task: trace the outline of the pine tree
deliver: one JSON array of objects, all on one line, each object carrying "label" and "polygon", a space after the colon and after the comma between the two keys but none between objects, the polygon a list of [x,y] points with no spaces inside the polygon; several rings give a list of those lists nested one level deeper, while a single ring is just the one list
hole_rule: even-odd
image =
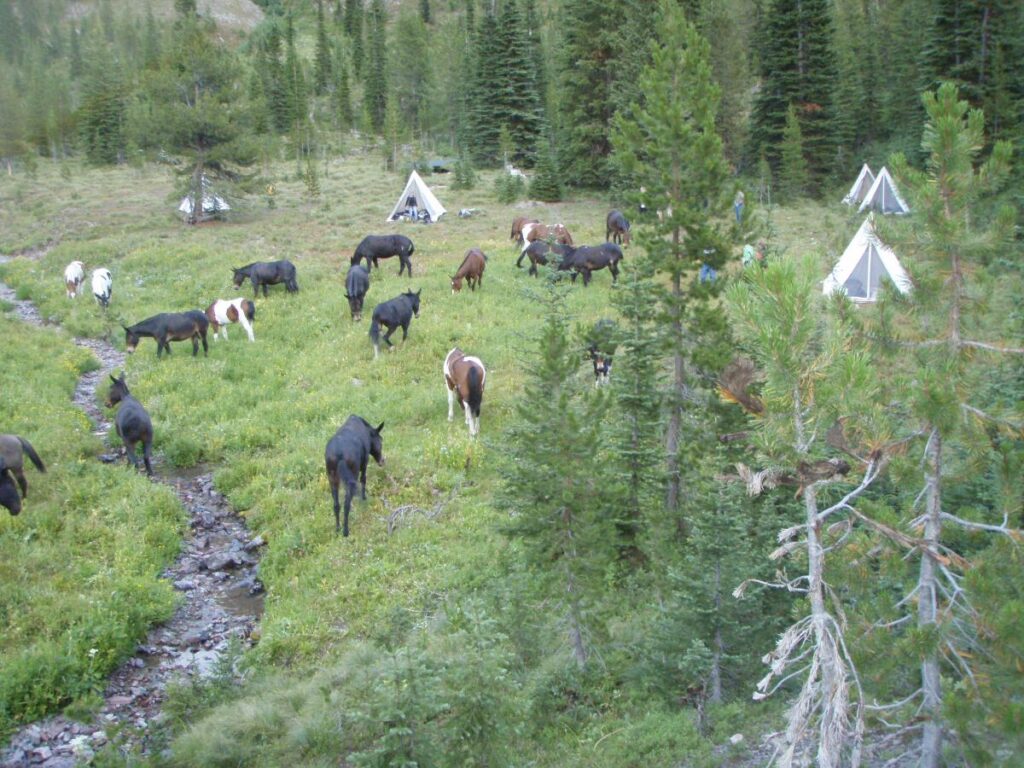
[{"label": "pine tree", "polygon": [[471,59],[472,77],[468,91],[467,120],[467,130],[468,148],[473,160],[479,164],[494,165],[499,159],[498,139],[501,123],[493,118],[494,107],[500,98],[499,90],[502,74],[499,68],[499,57],[496,45],[497,35],[497,22],[493,14],[488,11],[480,20],[476,30]]},{"label": "pine tree", "polygon": [[327,34],[323,0],[317,0],[316,43],[314,57],[314,91],[318,96],[326,93],[332,81],[332,61],[330,44]]},{"label": "pine tree", "polygon": [[352,106],[351,88],[349,74],[349,69],[345,60],[344,53],[339,44],[336,52],[336,56],[333,68],[336,80],[334,90],[335,111],[339,126],[343,130],[351,129],[354,123],[354,114]]},{"label": "pine tree", "polygon": [[669,413],[666,447],[668,476],[667,509],[678,511],[681,492],[680,452],[683,410],[687,388],[686,355],[692,343],[687,317],[699,314],[697,304],[710,301],[717,288],[714,280],[693,291],[683,291],[684,275],[692,277],[704,262],[715,268],[721,265],[727,249],[725,236],[716,216],[722,215],[729,201],[725,199],[725,185],[728,173],[715,123],[719,93],[711,78],[708,43],[673,4],[664,0],[656,25],[657,39],[651,63],[642,73],[638,84],[646,99],[616,119],[613,129],[616,162],[634,189],[645,188],[642,201],[649,209],[663,211],[663,219],[637,228],[637,237],[647,251],[657,271],[668,277],[668,289],[661,298],[667,328],[666,347],[672,358],[673,377],[667,402]]},{"label": "pine tree", "polygon": [[698,27],[706,39],[716,41],[711,50],[711,61],[714,78],[721,90],[722,97],[716,124],[723,141],[726,155],[732,164],[738,165],[746,145],[751,83],[747,52],[749,45],[742,22],[742,18],[737,13],[736,3],[728,0],[702,0],[697,18]]},{"label": "pine tree", "polygon": [[470,160],[465,154],[460,154],[454,168],[452,188],[458,190],[473,189],[477,182],[477,177]]},{"label": "pine tree", "polygon": [[560,180],[561,176],[557,168],[553,144],[549,142],[547,148],[541,153],[532,179],[529,186],[529,194],[532,199],[548,202],[555,202],[562,199],[562,192]]},{"label": "pine tree", "polygon": [[386,72],[386,13],[383,0],[372,0],[367,25],[367,37],[368,53],[364,78],[364,101],[370,114],[374,130],[379,132],[383,127],[388,98],[388,88]]},{"label": "pine tree", "polygon": [[288,129],[294,132],[300,131],[302,126],[307,122],[308,108],[308,89],[302,63],[296,48],[293,18],[288,16],[285,38],[285,59],[283,73],[283,86],[287,107],[288,121]]},{"label": "pine tree", "polygon": [[79,133],[87,158],[94,163],[115,163],[123,161],[125,145],[125,129],[127,90],[122,70],[110,54],[107,46],[98,44],[90,51],[86,72],[82,84],[82,99],[78,112]]},{"label": "pine tree", "polygon": [[399,13],[393,29],[394,41],[390,66],[388,102],[395,101],[400,119],[416,133],[427,129],[426,121],[428,116],[428,99],[433,78],[429,49],[428,29],[419,15],[411,10],[404,10]]},{"label": "pine tree", "polygon": [[25,38],[22,35],[21,21],[14,11],[15,0],[0,0],[0,54],[10,65],[19,61],[21,57],[21,49]]},{"label": "pine tree", "polygon": [[352,65],[354,72],[357,77],[362,74],[364,61],[364,16],[362,0],[345,0],[344,21],[345,30],[350,42],[352,55]]},{"label": "pine tree", "polygon": [[420,0],[420,7],[419,12],[421,20],[426,26],[432,23],[432,17],[430,5],[430,0]]},{"label": "pine tree", "polygon": [[787,115],[781,147],[781,160],[779,174],[779,183],[780,191],[785,199],[797,198],[801,196],[807,191],[808,175],[807,163],[804,156],[804,143],[799,121],[794,106],[790,105]]},{"label": "pine tree", "polygon": [[526,33],[526,24],[518,0],[511,0],[504,5],[498,18],[494,48],[497,59],[495,66],[500,75],[496,97],[491,105],[491,119],[508,128],[512,140],[513,150],[507,161],[529,167],[533,165],[542,128],[542,113],[541,94],[538,88],[535,60],[531,54],[530,40]]},{"label": "pine tree", "polygon": [[29,146],[25,139],[24,117],[21,113],[22,103],[18,95],[18,88],[13,76],[13,72],[7,68],[0,72],[0,103],[5,104],[5,108],[0,111],[0,159],[3,163],[8,175],[13,175],[14,161],[29,151]]},{"label": "pine tree", "polygon": [[[143,40],[143,50],[142,55],[143,65],[148,69],[155,68],[158,64],[161,57],[161,49],[160,38],[155,19],[153,15],[151,6],[147,5],[147,11],[145,25],[145,30]],[[77,35],[72,34],[73,45]]]}]

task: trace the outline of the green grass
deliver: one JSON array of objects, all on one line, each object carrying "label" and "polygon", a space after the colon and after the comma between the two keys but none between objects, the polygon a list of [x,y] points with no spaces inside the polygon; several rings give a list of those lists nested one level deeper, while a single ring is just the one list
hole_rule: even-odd
[{"label": "green grass", "polygon": [[[503,519],[492,507],[502,430],[509,425],[540,320],[539,282],[517,268],[507,229],[516,214],[566,223],[578,243],[603,241],[606,201],[586,197],[552,205],[502,205],[494,202],[492,176],[484,173],[476,190],[451,191],[444,176],[426,178],[450,212],[435,226],[383,223],[405,179],[379,172],[376,158],[356,155],[332,162],[319,200],[310,200],[290,165],[280,166],[274,210],[259,196],[240,203],[230,221],[189,228],[178,222],[168,193],[175,181],[162,168],[74,170],[70,181],[60,178],[57,167],[41,163],[37,180],[0,178],[0,198],[21,202],[4,208],[0,251],[60,243],[40,260],[18,259],[0,267],[0,277],[39,305],[43,315],[75,334],[106,337],[123,346],[121,326],[158,312],[202,308],[214,299],[251,293],[231,286],[231,266],[286,257],[297,265],[300,293],[288,296],[279,285],[257,303],[254,345],[236,325],[228,342],[211,343],[210,356],[193,359],[185,344],[160,361],[150,339],[126,363],[127,382],[153,416],[157,470],[206,462],[215,468],[216,485],[269,543],[260,570],[268,590],[260,641],[248,659],[260,669],[307,669],[333,663],[360,642],[386,639],[397,614],[424,623],[450,598],[500,583],[517,552],[496,530]],[[4,589],[30,574],[32,584],[5,596],[6,628],[0,644],[4,669],[18,669],[28,636],[43,636],[55,649],[93,647],[78,630],[111,610],[93,594],[135,588],[145,608],[124,619],[133,631],[167,613],[172,597],[153,577],[173,551],[180,513],[164,488],[92,459],[100,448],[67,398],[83,362],[66,340],[50,332],[28,331],[9,320],[9,333],[20,342],[0,349],[8,377],[16,364],[41,366],[12,398],[4,385],[5,429],[28,435],[53,466],[49,475],[30,479],[37,494],[21,519],[0,521],[2,565],[19,579],[0,579]],[[335,535],[323,460],[324,444],[351,412],[384,423],[386,467],[368,469],[368,501],[354,502],[349,539]],[[363,322],[352,323],[344,295],[344,276],[353,248],[366,233],[405,233],[415,240],[414,278],[398,277],[395,258],[373,273]],[[483,359],[489,369],[480,440],[471,443],[460,415],[449,425],[441,369],[444,355],[455,344]],[[412,322],[408,342],[375,362],[367,334],[371,307],[409,288],[422,289],[421,317]],[[836,241],[847,215],[839,205],[826,215],[809,204],[793,211],[775,211],[780,241],[790,254]],[[88,295],[71,302],[64,297],[62,269],[73,258],[113,270],[112,305],[106,317]],[[578,285],[564,299],[570,326],[612,315],[610,275],[601,271],[587,290]],[[448,282],[467,249],[476,245],[490,256],[481,290],[452,296]],[[54,683],[52,692],[9,716],[33,715],[80,694]],[[404,504],[431,510],[440,503],[439,516],[407,515],[393,534],[387,534],[387,515]],[[653,721],[640,727],[638,739],[672,725]],[[469,220],[454,215],[461,206],[485,209]],[[44,343],[61,350],[58,361],[37,352]],[[601,746],[614,752],[628,747],[611,736]],[[152,546],[131,551],[133,533]],[[81,611],[51,610],[81,603]],[[75,556],[80,572],[66,565]]]}]

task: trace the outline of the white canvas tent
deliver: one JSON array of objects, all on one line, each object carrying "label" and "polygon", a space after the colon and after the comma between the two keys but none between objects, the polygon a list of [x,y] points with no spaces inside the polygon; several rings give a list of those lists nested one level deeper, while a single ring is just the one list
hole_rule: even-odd
[{"label": "white canvas tent", "polygon": [[447,211],[414,169],[410,175],[406,185],[387,221],[396,221],[405,216],[415,220],[435,222]]},{"label": "white canvas tent", "polygon": [[[199,218],[209,218],[215,216],[220,213],[231,210],[230,206],[224,199],[219,196],[207,193],[203,195],[202,206],[202,216]],[[178,210],[186,217],[190,217],[193,209],[193,197],[191,194],[184,197],[179,205]]]},{"label": "white canvas tent", "polygon": [[883,279],[887,279],[902,294],[908,293],[913,285],[892,250],[879,240],[875,232],[870,214],[862,224],[833,269],[823,283],[823,293],[827,295],[839,291],[843,292],[852,300],[859,303],[876,301]]},{"label": "white canvas tent", "polygon": [[865,163],[855,181],[848,194],[843,198],[843,202],[849,205],[862,202],[867,195],[875,180],[875,176],[867,164]]},{"label": "white canvas tent", "polygon": [[874,210],[884,214],[906,214],[910,212],[909,208],[900,196],[893,181],[886,168],[884,166],[880,171],[857,211]]}]

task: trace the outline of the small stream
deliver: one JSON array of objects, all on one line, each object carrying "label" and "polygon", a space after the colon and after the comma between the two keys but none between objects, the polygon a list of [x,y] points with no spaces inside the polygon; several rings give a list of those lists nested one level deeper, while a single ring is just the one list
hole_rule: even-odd
[{"label": "small stream", "polygon": [[[182,602],[168,622],[154,627],[134,655],[111,675],[103,695],[104,704],[91,723],[75,722],[59,715],[21,728],[0,753],[0,767],[31,766],[67,768],[88,763],[94,753],[113,738],[126,750],[139,747],[145,752],[152,744],[152,724],[159,722],[168,683],[177,679],[208,676],[217,669],[218,662],[232,645],[242,650],[255,642],[254,630],[263,610],[263,587],[258,578],[258,562],[264,542],[261,537],[252,538],[243,518],[233,512],[223,496],[214,489],[211,468],[201,467],[183,470],[165,464],[158,453],[154,456],[154,479],[171,487],[190,516],[189,527],[177,560],[162,574],[182,596]],[[125,354],[103,340],[74,338],[74,344],[89,349],[100,362],[100,368],[79,378],[72,400],[90,418],[96,435],[102,438],[110,451],[97,459],[117,465],[110,471],[126,471],[124,449],[116,435],[111,436],[111,412],[97,406],[97,392],[109,374],[124,369]],[[33,303],[16,299],[15,290],[0,282],[0,298],[15,305],[12,314],[27,323],[41,327],[48,325]],[[156,443],[159,447],[160,424],[155,425]],[[88,291],[76,301],[92,301]]]}]

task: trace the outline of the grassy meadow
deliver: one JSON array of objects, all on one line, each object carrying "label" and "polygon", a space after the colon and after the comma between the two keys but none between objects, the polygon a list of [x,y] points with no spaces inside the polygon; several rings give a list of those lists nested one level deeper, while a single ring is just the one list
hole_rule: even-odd
[{"label": "grassy meadow", "polygon": [[[189,344],[173,344],[173,354],[158,361],[153,340],[144,340],[126,365],[126,379],[155,422],[155,472],[203,464],[213,469],[217,487],[269,543],[260,571],[268,590],[259,643],[248,657],[256,670],[334,670],[319,674],[345,676],[366,642],[388,642],[397,629],[428,625],[450,595],[470,595],[517,571],[515,545],[499,533],[500,518],[491,505],[503,428],[510,424],[541,319],[540,283],[516,268],[508,227],[516,214],[567,223],[578,244],[603,241],[607,200],[581,198],[553,205],[495,203],[488,173],[473,191],[451,191],[446,176],[425,177],[449,212],[437,225],[385,224],[405,178],[380,171],[377,157],[354,154],[321,167],[321,196],[311,200],[291,165],[278,166],[273,209],[262,195],[239,201],[229,221],[187,227],[177,219],[171,172],[161,167],[102,169],[41,164],[36,178],[0,177],[0,254],[52,248],[39,258],[19,258],[0,266],[0,277],[65,331],[27,329],[10,316],[2,317],[0,430],[28,436],[49,464],[48,475],[28,471],[32,494],[20,519],[0,518],[0,729],[77,699],[135,643],[108,639],[105,662],[81,670],[73,685],[56,679],[37,695],[27,683],[45,655],[81,667],[102,632],[137,639],[142,626],[168,615],[174,597],[156,575],[174,553],[183,515],[169,491],[117,466],[102,465],[93,458],[103,449],[69,399],[77,375],[95,362],[71,344],[66,333],[109,338],[118,348],[124,344],[121,327],[159,312],[203,308],[214,299],[251,294],[251,286],[231,287],[231,266],[285,258],[297,265],[300,293],[289,296],[280,285],[256,299],[255,344],[235,325],[229,341],[210,342],[209,357],[192,358]],[[385,468],[370,464],[367,502],[353,502],[350,539],[335,535],[323,460],[324,445],[350,412],[384,424]],[[858,224],[843,207],[804,205],[774,212],[775,244],[785,252],[821,254],[823,276]],[[391,232],[414,239],[413,278],[397,277],[397,258],[373,272],[362,323],[350,321],[343,282],[351,253],[364,234]],[[450,424],[440,365],[454,345],[482,358],[489,368],[479,441],[470,442],[460,412]],[[235,714],[236,741],[260,732],[262,743],[292,744],[263,719],[270,701],[290,701],[316,722],[332,722],[318,691],[327,683],[314,676],[296,688],[282,682]],[[422,291],[421,310],[404,343],[375,362],[367,334],[372,306],[410,288]],[[106,317],[87,293],[75,302],[65,298],[61,271],[73,258],[114,272],[113,300]],[[567,292],[563,309],[574,326],[612,315],[610,274],[599,271],[586,291],[579,284]],[[686,713],[640,724],[624,722],[604,750],[623,750],[648,738],[668,750],[665,734],[694,731]],[[467,248],[480,246],[490,257],[481,290],[452,295],[448,282]],[[217,749],[200,734],[227,733],[223,713],[181,749],[199,764]],[[539,764],[600,764],[579,756],[533,755]],[[334,745],[311,746],[307,764],[328,764]],[[387,518],[400,507],[405,511],[389,535]],[[462,207],[483,209],[470,219],[456,217]],[[249,759],[225,750],[222,765]],[[591,375],[581,355],[580,376]],[[262,764],[275,765],[271,749]]]}]

